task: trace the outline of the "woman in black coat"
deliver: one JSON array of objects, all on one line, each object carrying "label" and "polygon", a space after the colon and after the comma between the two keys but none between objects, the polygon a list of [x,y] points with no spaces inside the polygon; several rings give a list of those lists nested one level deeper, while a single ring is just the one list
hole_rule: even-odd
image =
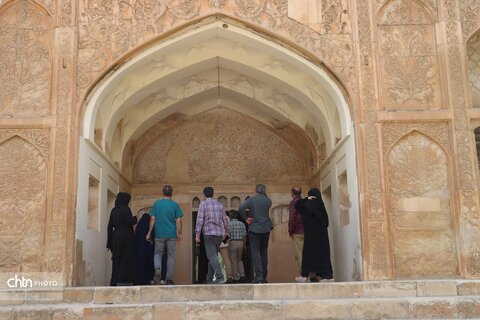
[{"label": "woman in black coat", "polygon": [[117,194],[115,202],[115,207],[112,209],[108,225],[108,233],[107,248],[112,252],[112,274],[110,286],[123,285],[133,285],[135,278],[135,262],[134,239],[134,233],[133,226],[137,223],[137,218],[133,216],[131,210],[128,206],[131,199],[131,195],[125,192],[121,192]]},{"label": "woman in black coat", "polygon": [[321,195],[320,190],[316,188],[311,188],[308,193],[308,197],[300,200],[296,203],[296,210],[301,213],[304,227],[304,242],[302,258],[302,274],[309,276],[311,282],[318,282],[317,276],[321,277],[322,281],[333,281],[333,272],[330,257],[330,250],[328,234],[328,230],[329,222],[328,217]]},{"label": "woman in black coat", "polygon": [[[151,240],[147,241],[144,236],[148,233],[150,221],[150,216],[148,212],[144,211],[136,227],[135,234],[135,241],[136,263],[136,278],[135,285],[150,285],[154,275],[154,244]],[[153,228],[151,235],[151,239],[155,239],[154,230]],[[162,266],[162,271],[167,268]]]}]

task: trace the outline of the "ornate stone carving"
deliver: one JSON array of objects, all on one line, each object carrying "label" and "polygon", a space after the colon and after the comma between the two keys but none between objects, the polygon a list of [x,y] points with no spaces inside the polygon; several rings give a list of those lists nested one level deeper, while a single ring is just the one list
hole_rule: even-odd
[{"label": "ornate stone carving", "polygon": [[453,276],[458,275],[458,269],[454,230],[452,224],[449,181],[448,159],[444,150],[433,141],[418,131],[413,131],[400,139],[393,147],[388,154],[388,194],[391,217],[391,230],[393,245],[395,276],[400,278],[409,277],[424,277]]},{"label": "ornate stone carving", "polygon": [[387,7],[380,13],[378,31],[379,45],[380,49],[379,53],[381,69],[383,100],[386,109],[413,109],[434,108],[438,106],[438,87],[436,59],[435,32],[428,15],[424,9],[412,1],[400,0],[395,0],[388,3]]},{"label": "ornate stone carving", "polygon": [[52,38],[50,18],[47,14],[29,1],[14,2],[0,14],[0,84],[0,115],[12,117],[30,117],[45,116],[49,114],[50,110]]},{"label": "ornate stone carving", "polygon": [[433,122],[399,123],[394,123],[388,122],[383,124],[382,138],[383,144],[383,150],[384,154],[387,154],[392,146],[401,138],[411,132],[416,131],[428,136],[438,144],[445,150],[450,150],[450,139],[448,123],[444,122],[437,123]]},{"label": "ornate stone carving", "polygon": [[321,33],[338,33],[351,32],[349,2],[344,0],[312,0],[300,1],[288,0],[288,15],[289,17],[309,26],[314,30]]},{"label": "ornate stone carving", "polygon": [[[237,113],[224,109],[214,109],[184,122],[150,141],[146,149],[137,150],[142,152],[135,161],[134,178],[136,183],[155,183],[161,181],[194,181],[198,183],[253,183],[257,181],[271,182],[276,181],[302,181],[306,180],[307,162],[301,153],[275,134],[264,125]],[[256,141],[254,145],[249,142]]]},{"label": "ornate stone carving", "polygon": [[480,276],[480,271],[477,246],[474,246],[470,243],[478,239],[480,224],[479,225],[480,218],[478,209],[479,205],[477,189],[478,181],[475,180],[474,172],[477,161],[472,157],[473,153],[471,149],[474,145],[473,140],[469,126],[469,122],[465,107],[466,109],[465,89],[467,85],[464,81],[467,77],[465,75],[461,57],[465,56],[465,52],[462,51],[461,44],[461,33],[459,29],[458,18],[458,9],[456,1],[455,2],[444,0],[444,6],[445,18],[447,19],[446,26],[448,72],[450,83],[450,89],[451,103],[455,111],[454,126],[455,130],[457,165],[457,174],[459,201],[459,209],[462,256],[464,258],[465,274],[469,276]]},{"label": "ornate stone carving", "polygon": [[37,272],[42,271],[44,236],[44,224],[46,205],[46,188],[47,164],[41,152],[26,140],[17,135],[0,143],[0,193],[0,213],[2,217],[0,224],[1,233],[0,238],[0,272],[19,272],[24,271]]},{"label": "ornate stone carving", "polygon": [[242,18],[249,18],[247,19],[257,18],[263,11],[265,7],[265,1],[259,0],[235,0],[235,6],[236,4],[235,13],[236,15]]},{"label": "ornate stone carving", "polygon": [[466,48],[467,50],[467,60],[468,72],[470,83],[470,90],[472,98],[472,107],[480,108],[480,32],[477,32],[468,40]]}]

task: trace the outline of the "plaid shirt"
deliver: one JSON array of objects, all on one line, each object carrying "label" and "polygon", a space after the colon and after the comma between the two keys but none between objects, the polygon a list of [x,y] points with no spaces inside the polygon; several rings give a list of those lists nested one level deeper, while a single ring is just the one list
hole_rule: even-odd
[{"label": "plaid shirt", "polygon": [[232,219],[230,222],[230,226],[229,231],[230,229],[230,234],[231,240],[242,240],[245,235],[246,237],[246,229],[245,224],[236,219]]},{"label": "plaid shirt", "polygon": [[196,227],[195,232],[198,237],[202,231],[204,235],[217,235],[219,236],[228,235],[229,220],[227,216],[223,205],[218,201],[212,198],[208,198],[201,202],[199,207],[198,214],[196,222]]}]

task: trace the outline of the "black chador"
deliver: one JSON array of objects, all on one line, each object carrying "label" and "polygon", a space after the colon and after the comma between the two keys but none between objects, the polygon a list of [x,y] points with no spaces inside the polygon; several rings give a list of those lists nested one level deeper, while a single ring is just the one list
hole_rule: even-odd
[{"label": "black chador", "polygon": [[122,285],[133,285],[135,278],[135,262],[134,239],[134,233],[133,226],[137,223],[137,218],[133,216],[131,210],[128,206],[131,198],[130,194],[123,192],[117,194],[115,202],[115,207],[112,209],[108,225],[108,233],[107,248],[112,252],[112,275],[110,283],[111,286]]}]

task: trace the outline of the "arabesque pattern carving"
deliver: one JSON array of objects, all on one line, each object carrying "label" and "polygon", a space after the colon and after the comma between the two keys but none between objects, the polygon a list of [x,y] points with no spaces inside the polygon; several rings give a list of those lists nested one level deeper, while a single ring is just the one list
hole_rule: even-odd
[{"label": "arabesque pattern carving", "polygon": [[29,1],[17,1],[0,13],[0,84],[0,116],[17,117],[32,117],[49,115],[50,110],[50,99],[51,83],[52,37],[51,24],[49,16]]},{"label": "arabesque pattern carving", "polygon": [[476,31],[480,29],[480,2],[477,0],[463,0],[465,1],[460,1],[462,17],[462,25],[463,33],[465,41],[469,39]]},{"label": "arabesque pattern carving", "polygon": [[[350,32],[347,28],[339,33],[332,32],[327,34],[321,34],[296,21],[288,18],[287,9],[288,0],[270,0],[266,1],[252,0],[210,1],[194,0],[190,1],[182,0],[169,1],[165,0],[125,0],[120,2],[95,0],[80,1],[79,14],[79,60],[77,80],[78,85],[84,92],[97,76],[120,57],[145,42],[183,24],[189,20],[206,16],[215,13],[219,13],[236,17],[259,26],[287,39],[313,53],[341,78],[345,80],[351,90],[355,87],[352,82],[354,78],[353,55],[353,40]],[[323,0],[326,6],[337,12],[338,10],[333,1]],[[326,23],[326,29],[334,30],[337,20]],[[327,19],[331,19],[327,9],[325,13]]]},{"label": "arabesque pattern carving", "polygon": [[468,74],[470,82],[470,88],[472,99],[472,107],[480,108],[480,32],[478,32],[472,36],[467,43],[466,47],[467,49],[467,58]]},{"label": "arabesque pattern carving", "polygon": [[438,87],[435,36],[435,31],[426,11],[414,1],[400,0],[394,0],[388,4],[379,17],[378,33],[379,43],[380,72],[383,86],[382,90],[384,109],[415,109],[434,108],[438,106]]},{"label": "arabesque pattern carving", "polygon": [[459,18],[458,6],[456,1],[443,0],[446,23],[447,55],[450,86],[450,97],[452,106],[455,110],[455,116],[454,123],[456,144],[457,166],[457,174],[459,201],[460,230],[461,234],[462,255],[465,261],[465,274],[468,276],[480,276],[480,252],[474,243],[480,242],[480,218],[478,210],[479,205],[477,191],[477,183],[474,172],[477,161],[472,157],[474,144],[466,109],[466,94],[465,92],[467,83],[463,80],[467,78],[464,71],[461,58],[466,55],[461,46],[462,43],[460,26],[457,22]]},{"label": "arabesque pattern carving", "polygon": [[193,181],[197,183],[254,183],[258,181],[271,182],[304,181],[306,178],[307,162],[302,153],[291,146],[259,122],[242,115],[226,109],[215,109],[187,120],[159,136],[146,148],[135,162],[134,177],[136,183],[154,183],[168,181]]},{"label": "arabesque pattern carving", "polygon": [[365,271],[366,277],[373,279],[383,279],[391,277],[391,266],[390,251],[387,239],[387,222],[385,216],[383,196],[384,195],[382,182],[379,134],[377,116],[378,103],[377,98],[377,80],[375,72],[375,60],[373,37],[373,22],[371,18],[371,4],[369,0],[356,0],[357,7],[358,23],[357,29],[359,41],[358,45],[359,57],[357,61],[360,71],[359,76],[361,115],[361,120],[364,124],[359,132],[365,142],[363,146],[365,155],[363,160],[366,164],[365,180],[366,184],[365,189],[360,191],[366,199],[365,218],[362,222],[363,240],[367,267]]},{"label": "arabesque pattern carving", "polygon": [[388,155],[388,192],[391,232],[393,244],[394,266],[395,277],[403,278],[408,277],[423,277],[454,276],[458,274],[458,269],[456,249],[456,240],[452,224],[449,181],[448,159],[443,149],[433,141],[418,131],[413,131],[402,138],[393,146]]},{"label": "arabesque pattern carving", "polygon": [[46,185],[47,163],[42,153],[26,140],[17,135],[0,143],[0,193],[0,214],[2,218],[0,222],[0,230],[2,230],[0,237],[0,272],[37,272],[42,271],[45,220],[46,200]]}]

